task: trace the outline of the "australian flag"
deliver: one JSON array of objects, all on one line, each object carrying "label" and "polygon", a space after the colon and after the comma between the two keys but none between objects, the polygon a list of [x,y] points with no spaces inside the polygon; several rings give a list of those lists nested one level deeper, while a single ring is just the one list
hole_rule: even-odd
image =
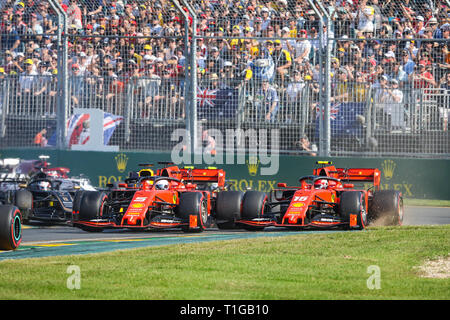
[{"label": "australian flag", "polygon": [[213,89],[213,90],[208,89],[198,88],[197,95],[197,113],[199,118],[206,119],[218,119],[218,117],[225,117],[230,118],[235,116],[237,111],[238,101],[238,90],[230,88]]},{"label": "australian flag", "polygon": [[[362,103],[347,102],[349,103],[339,103],[331,105],[330,110],[330,120],[331,134],[332,138],[359,138],[363,137],[363,128],[361,123],[357,119],[357,115],[365,115],[366,104]],[[316,137],[319,137],[319,122],[324,118],[323,111],[321,117],[321,112],[319,106],[316,109]]]},{"label": "australian flag", "polygon": [[[89,139],[90,134],[89,133],[89,118],[90,118],[89,114],[74,114],[68,119],[67,126],[67,141],[68,147],[74,144],[86,144]],[[110,113],[105,112],[103,122],[103,137],[104,145],[108,144],[116,128],[121,122],[124,118],[122,116],[114,115]],[[56,131],[51,137],[48,142],[48,146],[56,146]]]}]

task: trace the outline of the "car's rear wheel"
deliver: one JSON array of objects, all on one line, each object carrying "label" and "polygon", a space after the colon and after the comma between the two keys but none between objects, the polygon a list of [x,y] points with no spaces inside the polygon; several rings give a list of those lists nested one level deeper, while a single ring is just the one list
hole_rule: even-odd
[{"label": "car's rear wheel", "polygon": [[33,196],[31,192],[27,190],[23,189],[19,189],[21,190],[17,190],[14,194],[14,203],[13,203],[21,212],[22,216],[22,220],[23,224],[28,222],[31,215],[31,213],[33,205]]},{"label": "car's rear wheel", "polygon": [[403,198],[401,192],[393,190],[382,190],[374,192],[370,207],[369,214],[369,222],[378,224],[388,226],[402,225],[403,221],[404,212],[403,205]]},{"label": "car's rear wheel", "polygon": [[74,213],[79,214],[81,202],[83,196],[86,191],[82,190],[80,190],[76,192],[73,199],[73,204],[72,208]]},{"label": "car's rear wheel", "polygon": [[76,192],[73,199],[72,208],[72,221],[76,221],[79,220],[80,207],[82,198],[84,194],[87,191],[81,190],[80,190]]},{"label": "car's rear wheel", "polygon": [[0,205],[0,250],[13,250],[17,248],[22,240],[22,221],[21,214],[18,208],[14,206],[10,205]]},{"label": "car's rear wheel", "polygon": [[[106,200],[107,196],[104,192],[92,191],[85,191],[81,198],[79,210],[78,221],[89,221],[95,219],[101,218],[102,216],[104,204]],[[104,229],[100,227],[80,225],[79,227],[83,230],[91,232],[100,232]]]},{"label": "car's rear wheel", "polygon": [[340,197],[340,203],[339,210],[341,218],[348,228],[353,229],[357,229],[359,230],[364,229],[367,224],[367,216],[365,196],[365,192],[355,191],[348,191],[342,193]]},{"label": "car's rear wheel", "polygon": [[224,191],[217,194],[215,215],[217,227],[220,229],[236,229],[236,221],[241,219],[242,209],[242,204],[244,193],[240,191]]}]

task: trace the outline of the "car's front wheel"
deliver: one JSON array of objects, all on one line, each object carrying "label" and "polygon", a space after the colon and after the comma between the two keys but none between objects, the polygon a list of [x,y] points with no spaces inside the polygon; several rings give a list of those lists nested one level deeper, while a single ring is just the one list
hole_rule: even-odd
[{"label": "car's front wheel", "polygon": [[208,215],[207,201],[201,192],[185,192],[179,194],[179,204],[176,210],[176,216],[189,223],[187,226],[183,226],[182,229],[185,232],[202,232],[206,228],[208,220],[209,214]]},{"label": "car's front wheel", "polygon": [[13,250],[17,248],[20,244],[22,240],[22,221],[21,214],[18,208],[14,206],[10,205],[0,205],[0,250]]}]

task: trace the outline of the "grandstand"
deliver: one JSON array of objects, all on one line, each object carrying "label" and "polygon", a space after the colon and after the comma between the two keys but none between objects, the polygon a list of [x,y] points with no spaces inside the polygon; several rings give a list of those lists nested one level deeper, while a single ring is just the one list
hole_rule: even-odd
[{"label": "grandstand", "polygon": [[[321,104],[320,96],[323,92],[321,63],[325,63],[324,47],[331,50],[331,150],[333,155],[380,155],[449,157],[450,151],[448,118],[450,110],[450,58],[449,47],[450,25],[450,2],[443,0],[339,0],[319,1],[330,16],[330,30],[326,30],[309,1],[289,0],[215,0],[189,1],[195,12],[198,27],[192,31],[194,13],[185,8],[183,13],[171,0],[62,0],[61,4],[68,17],[68,33],[63,35],[68,49],[69,117],[74,107],[100,108],[106,112],[125,117],[124,123],[118,127],[111,141],[123,149],[170,150],[173,145],[169,138],[173,129],[186,127],[189,90],[189,72],[197,71],[197,117],[205,128],[279,128],[282,134],[281,153],[304,153],[297,142],[305,134],[319,145]],[[0,147],[33,146],[33,136],[43,128],[55,130],[57,118],[58,44],[56,15],[47,1],[39,0],[0,0],[1,19],[0,59],[1,98]],[[192,38],[197,40],[196,66],[191,65],[190,51]]]}]

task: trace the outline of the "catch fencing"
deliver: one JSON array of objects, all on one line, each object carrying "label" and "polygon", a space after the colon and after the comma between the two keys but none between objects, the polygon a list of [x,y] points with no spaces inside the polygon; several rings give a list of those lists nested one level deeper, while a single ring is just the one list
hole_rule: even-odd
[{"label": "catch fencing", "polygon": [[[195,3],[191,6],[183,1],[139,1],[128,6],[104,9],[94,14],[86,14],[96,8],[78,6],[87,12],[80,25],[72,13],[73,7],[68,7],[68,33],[59,35],[56,21],[39,34],[35,27],[23,32],[15,19],[3,16],[2,25],[11,19],[14,29],[3,29],[1,36],[2,69],[0,73],[1,106],[0,131],[0,147],[46,146],[67,149],[71,147],[74,131],[63,131],[74,115],[74,108],[98,109],[122,118],[109,143],[118,146],[123,150],[153,150],[170,151],[179,141],[172,141],[172,133],[177,129],[186,129],[190,136],[203,138],[209,129],[220,129],[224,134],[226,129],[277,129],[280,133],[280,154],[312,154],[303,146],[305,137],[316,154],[328,156],[384,156],[450,158],[450,146],[448,118],[450,110],[449,27],[440,1],[430,1],[430,5],[414,4],[415,16],[402,4],[396,2],[377,5],[355,6],[347,1],[329,1],[326,8],[321,1],[279,1],[278,5],[267,6],[265,2],[256,1],[240,9],[214,0],[210,6]],[[41,24],[50,23],[39,19],[39,11],[29,13],[25,25],[34,26],[36,13]],[[61,49],[67,50],[66,70],[62,64]],[[34,139],[44,129],[47,143]],[[57,14],[47,5],[48,15],[54,22]],[[389,17],[390,12],[404,13],[405,18]],[[16,6],[9,11],[9,17],[17,10]],[[90,123],[80,123],[86,131]],[[61,99],[64,91],[67,96],[66,100]]]}]

